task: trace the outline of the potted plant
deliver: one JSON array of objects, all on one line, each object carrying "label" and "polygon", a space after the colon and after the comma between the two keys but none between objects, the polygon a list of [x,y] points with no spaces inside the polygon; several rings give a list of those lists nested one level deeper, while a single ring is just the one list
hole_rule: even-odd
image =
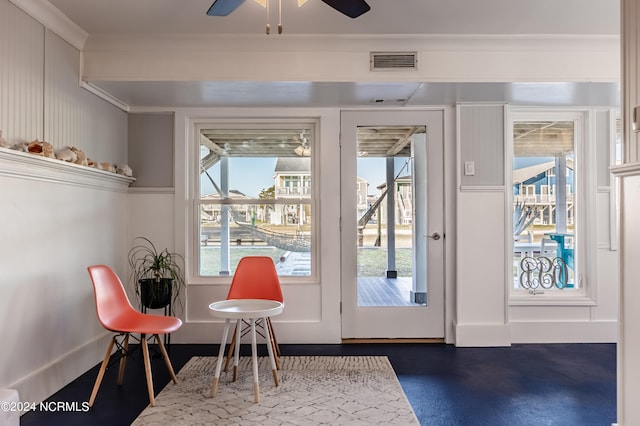
[{"label": "potted plant", "polygon": [[155,246],[147,237],[135,237],[133,247],[128,254],[128,258],[131,269],[131,281],[139,298],[141,306],[152,309],[164,308],[171,302],[178,301],[182,290],[185,285],[183,269],[184,259],[180,254],[169,252],[166,248],[160,251]]}]

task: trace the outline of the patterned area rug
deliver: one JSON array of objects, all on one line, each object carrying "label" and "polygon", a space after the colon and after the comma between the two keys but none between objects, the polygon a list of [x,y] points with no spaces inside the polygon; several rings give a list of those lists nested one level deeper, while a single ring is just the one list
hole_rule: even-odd
[{"label": "patterned area rug", "polygon": [[342,357],[321,356],[317,357],[281,357],[280,385],[275,387],[267,357],[259,358],[260,390],[260,403],[254,403],[251,357],[241,357],[237,382],[231,382],[231,369],[221,375],[216,396],[210,399],[209,392],[216,363],[216,357],[193,357],[178,373],[178,384],[169,383],[157,397],[155,407],[147,407],[132,425],[266,425],[374,425],[378,424],[415,425],[419,424],[387,357],[354,356]]}]

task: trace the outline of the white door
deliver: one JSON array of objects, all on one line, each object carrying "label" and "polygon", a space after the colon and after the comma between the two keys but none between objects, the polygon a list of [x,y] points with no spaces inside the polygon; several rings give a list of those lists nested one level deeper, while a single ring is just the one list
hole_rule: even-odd
[{"label": "white door", "polygon": [[343,339],[358,338],[444,338],[444,281],[443,188],[444,184],[443,147],[443,112],[434,110],[410,111],[376,111],[343,111],[341,115],[341,202],[342,256],[341,275],[342,297],[342,335]]}]

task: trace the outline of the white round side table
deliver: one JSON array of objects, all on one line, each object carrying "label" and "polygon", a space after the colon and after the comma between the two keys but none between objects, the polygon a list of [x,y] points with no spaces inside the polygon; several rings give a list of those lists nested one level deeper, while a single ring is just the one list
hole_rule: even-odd
[{"label": "white round side table", "polygon": [[[280,314],[284,308],[284,304],[275,300],[253,299],[231,299],[210,303],[209,308],[212,315],[226,320],[218,356],[215,373],[210,392],[211,397],[215,396],[219,379],[231,320],[235,318],[237,331],[234,358],[234,369],[233,378],[235,382],[239,362],[240,330],[242,320],[250,320],[253,373],[255,403],[260,401],[259,392],[257,353],[256,330],[255,323],[257,319],[263,319]],[[265,337],[275,385],[279,385],[276,366],[272,347],[270,343],[269,327],[265,327]]]}]

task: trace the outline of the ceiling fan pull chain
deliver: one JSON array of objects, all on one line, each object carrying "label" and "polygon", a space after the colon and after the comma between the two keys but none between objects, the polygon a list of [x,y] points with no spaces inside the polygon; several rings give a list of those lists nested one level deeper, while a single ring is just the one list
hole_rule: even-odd
[{"label": "ceiling fan pull chain", "polygon": [[269,0],[266,0],[266,14],[267,18],[266,29],[266,34],[269,35],[270,33],[270,21],[269,4]]},{"label": "ceiling fan pull chain", "polygon": [[279,0],[279,17],[278,30],[278,34],[282,34],[282,28],[283,30],[282,23],[282,0]]}]

